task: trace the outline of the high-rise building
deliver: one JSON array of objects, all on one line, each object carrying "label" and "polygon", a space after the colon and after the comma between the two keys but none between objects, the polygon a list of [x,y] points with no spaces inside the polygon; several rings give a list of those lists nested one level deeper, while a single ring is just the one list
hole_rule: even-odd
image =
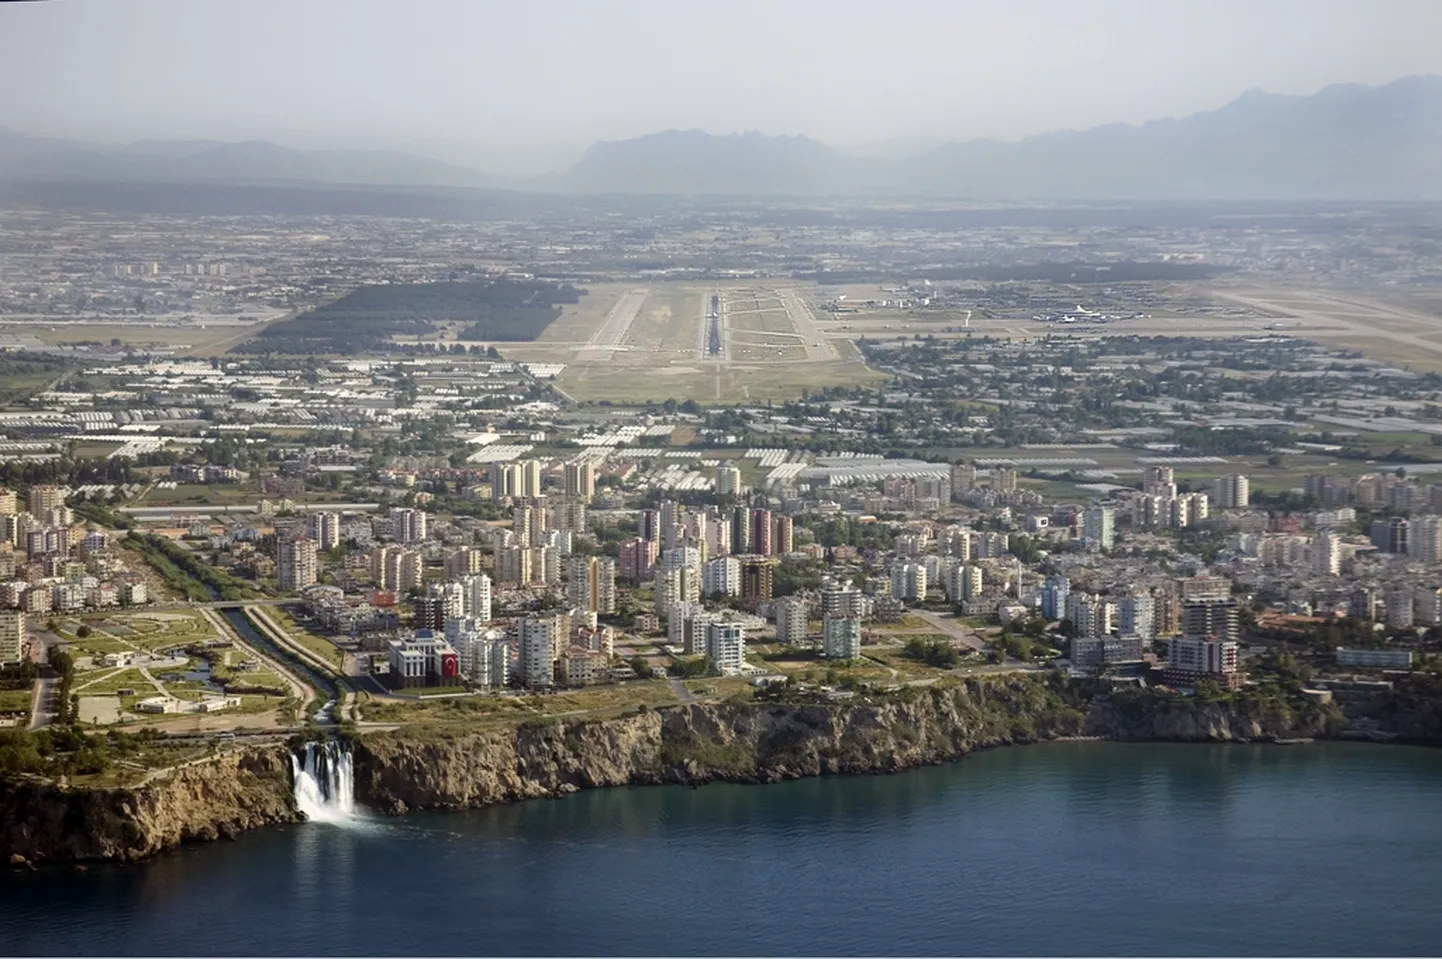
[{"label": "high-rise building", "polygon": [[558,641],[555,617],[528,617],[513,622],[512,627],[517,637],[517,647],[519,651],[519,676],[522,684],[530,688],[548,688],[554,683],[556,654]]},{"label": "high-rise building", "polygon": [[794,551],[794,525],[791,517],[784,515],[775,515],[772,522],[771,555],[784,556]]},{"label": "high-rise building", "polygon": [[480,573],[484,567],[484,551],[476,547],[462,547],[446,555],[443,566],[446,577],[453,579]]},{"label": "high-rise building", "polygon": [[1041,615],[1048,621],[1058,621],[1066,617],[1068,600],[1070,593],[1070,584],[1066,577],[1057,575],[1047,577],[1043,584],[1041,592]]},{"label": "high-rise building", "polygon": [[1086,542],[1104,550],[1112,549],[1114,542],[1114,511],[1111,507],[1096,505],[1085,510],[1083,514],[1083,538]]},{"label": "high-rise building", "polygon": [[461,588],[463,615],[474,618],[482,622],[486,622],[492,620],[493,596],[493,586],[490,576],[479,572],[458,579],[458,583]]},{"label": "high-rise building", "polygon": [[761,603],[770,602],[773,596],[774,561],[765,559],[750,558],[742,560],[741,573],[741,596],[743,604],[753,607]]},{"label": "high-rise building", "polygon": [[1017,482],[1017,473],[1015,469],[1003,467],[997,467],[992,470],[991,479],[991,487],[998,492],[1015,492]]},{"label": "high-rise building", "polygon": [[490,482],[493,501],[502,502],[520,497],[523,484],[522,469],[518,463],[492,462],[490,469]]},{"label": "high-rise building", "polygon": [[1068,594],[1067,607],[1067,614],[1078,636],[1106,636],[1111,634],[1116,607],[1104,598],[1093,594],[1072,592]]},{"label": "high-rise building", "polygon": [[1157,634],[1154,596],[1138,592],[1125,595],[1118,604],[1118,632],[1123,636],[1134,636],[1146,641],[1154,640]]},{"label": "high-rise building", "polygon": [[891,570],[891,594],[894,598],[906,601],[919,602],[925,599],[928,588],[927,571],[925,565],[917,563],[896,563]]},{"label": "high-rise building", "polygon": [[724,465],[717,467],[715,475],[715,491],[718,496],[739,496],[742,492],[741,471],[733,466]]},{"label": "high-rise building", "polygon": [[525,586],[542,579],[544,575],[544,569],[538,569],[541,563],[538,547],[518,545],[500,548],[497,552],[496,572],[498,581],[503,584]]},{"label": "high-rise building", "polygon": [[701,598],[701,570],[697,567],[688,565],[670,566],[657,566],[655,571],[654,604],[656,616],[669,616],[672,606],[683,603],[699,603]]},{"label": "high-rise building", "polygon": [[764,556],[775,555],[773,544],[773,519],[771,511],[763,508],[752,509],[750,515],[750,548],[753,553]]},{"label": "high-rise building", "polygon": [[542,495],[542,470],[540,460],[528,459],[520,462],[520,486],[517,495],[522,498],[529,499],[539,499]]},{"label": "high-rise building", "polygon": [[0,487],[0,515],[14,516],[18,510],[18,498],[16,492],[7,488]]},{"label": "high-rise building", "polygon": [[1168,666],[1162,673],[1166,682],[1181,683],[1194,682],[1201,679],[1212,679],[1230,686],[1240,685],[1246,676],[1238,671],[1239,645],[1235,640],[1227,640],[1212,636],[1196,637],[1183,636],[1168,641]]},{"label": "high-rise building", "polygon": [[636,582],[647,580],[652,577],[658,553],[658,544],[654,539],[634,538],[621,543],[619,551],[619,575],[627,581]]},{"label": "high-rise building", "polygon": [[861,652],[862,632],[860,618],[855,616],[842,616],[824,615],[823,620],[822,638],[823,654],[829,659],[839,659],[843,660],[860,658]]},{"label": "high-rise building", "polygon": [[307,530],[308,536],[316,541],[319,549],[327,551],[337,548],[341,541],[341,518],[339,514],[331,511],[318,511],[307,515]]},{"label": "high-rise building", "polygon": [[443,596],[431,595],[418,597],[413,601],[414,617],[413,625],[416,630],[425,629],[436,631],[440,631],[444,629],[447,620],[446,613],[446,600]]},{"label": "high-rise building", "polygon": [[1410,540],[1410,522],[1406,517],[1393,517],[1373,521],[1370,527],[1370,540],[1380,551],[1395,554],[1405,554],[1409,552]]},{"label": "high-rise building", "polygon": [[1312,563],[1314,572],[1323,576],[1335,576],[1339,574],[1341,553],[1340,539],[1332,530],[1321,530],[1312,542]]},{"label": "high-rise building", "polygon": [[1408,553],[1422,563],[1432,564],[1442,563],[1442,516],[1427,514],[1414,517],[1410,525],[1408,541]]},{"label": "high-rise building", "polygon": [[979,597],[983,587],[983,569],[979,566],[968,564],[959,564],[951,567],[942,581],[949,599],[953,604],[964,602]]},{"label": "high-rise building", "polygon": [[821,597],[823,614],[838,616],[854,616],[867,619],[871,613],[871,598],[849,583],[840,584],[832,583],[822,587]]},{"label": "high-rise building", "polygon": [[1174,498],[1177,494],[1173,468],[1169,466],[1150,466],[1144,470],[1143,491],[1146,495]]},{"label": "high-rise building", "polygon": [[423,510],[408,508],[393,508],[389,515],[391,521],[393,538],[400,544],[411,544],[425,541],[428,535],[428,516]]},{"label": "high-rise building", "polygon": [[1415,612],[1414,591],[1410,586],[1400,585],[1388,591],[1386,599],[1387,625],[1394,629],[1408,629],[1413,627],[1415,622]]},{"label": "high-rise building", "polygon": [[308,537],[300,537],[278,543],[277,551],[277,585],[283,591],[292,592],[304,589],[316,583],[318,571],[317,558],[317,541]]},{"label": "high-rise building", "polygon": [[615,576],[616,570],[615,561],[609,557],[571,556],[567,564],[567,590],[568,602],[574,607],[601,615],[614,615],[616,608]]},{"label": "high-rise building", "polygon": [[46,511],[64,506],[67,492],[65,488],[52,485],[37,485],[30,488],[28,496],[28,512],[37,516],[41,515]]},{"label": "high-rise building", "polygon": [[722,556],[707,562],[703,568],[702,579],[702,594],[707,597],[718,595],[732,597],[741,595],[741,561],[733,556]]},{"label": "high-rise building", "polygon": [[0,666],[13,665],[21,662],[26,642],[26,614],[17,610],[0,610]]},{"label": "high-rise building", "polygon": [[564,491],[567,496],[589,501],[595,494],[595,482],[594,467],[590,460],[585,459],[566,463],[563,472]]},{"label": "high-rise building", "polygon": [[739,624],[724,622],[711,622],[706,625],[706,654],[714,669],[724,673],[733,673],[745,667],[745,643],[744,634]]},{"label": "high-rise building", "polygon": [[802,600],[790,596],[777,602],[775,607],[776,621],[776,635],[779,642],[789,645],[796,645],[803,642],[807,633],[809,614],[808,605]]},{"label": "high-rise building", "polygon": [[1233,473],[1219,477],[1214,483],[1214,497],[1219,509],[1244,509],[1249,505],[1250,497],[1250,486],[1249,479],[1246,475]]},{"label": "high-rise building", "polygon": [[1233,599],[1185,600],[1182,610],[1182,633],[1184,637],[1193,638],[1209,637],[1235,642],[1239,637],[1239,612],[1237,602]]},{"label": "high-rise building", "polygon": [[552,511],[553,520],[551,524],[555,529],[577,533],[585,533],[588,528],[589,510],[587,500],[582,498],[567,498],[557,502]]},{"label": "high-rise building", "polygon": [[415,549],[389,548],[383,552],[383,568],[379,583],[382,588],[403,595],[422,583],[422,562],[420,554]]},{"label": "high-rise building", "polygon": [[974,465],[963,463],[956,463],[951,468],[951,490],[953,499],[959,499],[974,488],[976,477],[976,469]]}]

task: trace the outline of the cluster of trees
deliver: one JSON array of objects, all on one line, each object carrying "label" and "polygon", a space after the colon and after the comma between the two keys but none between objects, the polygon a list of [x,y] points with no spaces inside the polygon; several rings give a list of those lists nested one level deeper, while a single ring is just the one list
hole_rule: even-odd
[{"label": "cluster of trees", "polygon": [[531,341],[561,313],[560,304],[579,302],[580,292],[569,285],[529,280],[494,279],[489,280],[367,286],[288,321],[272,324],[254,338],[235,348],[236,352],[298,354],[349,354],[390,349],[393,336],[427,336],[438,322],[461,322],[469,324],[460,335],[464,339]]},{"label": "cluster of trees", "polygon": [[778,598],[809,590],[820,590],[826,568],[819,561],[807,559],[794,559],[786,558],[773,568],[773,595]]},{"label": "cluster of trees", "polygon": [[78,718],[78,699],[73,692],[76,673],[72,655],[58,647],[51,647],[48,654],[48,664],[59,675],[59,683],[56,693],[56,709],[55,722],[59,725],[73,724]]},{"label": "cluster of trees", "polygon": [[72,725],[55,725],[39,731],[13,730],[0,731],[0,773],[27,773],[41,775],[78,775],[101,773],[109,770],[115,761],[138,756],[144,747],[152,744],[162,735],[152,730],[131,734],[118,730],[91,736]]},{"label": "cluster of trees", "polygon": [[931,641],[913,637],[904,645],[902,653],[905,657],[936,668],[954,668],[960,664],[961,656],[953,646],[943,641]]},{"label": "cluster of trees", "polygon": [[251,598],[255,592],[243,582],[223,570],[203,562],[193,553],[164,537],[152,534],[131,534],[123,542],[124,546],[140,553],[147,563],[161,575],[169,587],[181,593],[189,600],[205,602],[216,598],[228,601]]},{"label": "cluster of trees", "polygon": [[0,464],[0,486],[23,491],[34,485],[60,485],[75,486],[86,485],[123,484],[133,482],[135,474],[129,461],[114,459],[74,459],[67,456],[60,459],[43,462],[31,462],[11,461]]}]

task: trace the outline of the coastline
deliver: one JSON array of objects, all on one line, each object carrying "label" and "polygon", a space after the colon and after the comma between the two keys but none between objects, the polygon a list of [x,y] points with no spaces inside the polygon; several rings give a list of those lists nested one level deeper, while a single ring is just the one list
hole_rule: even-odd
[{"label": "coastline", "polygon": [[[573,794],[581,789],[664,784],[698,786],[715,782],[763,784],[814,776],[879,774],[956,761],[978,750],[1046,742],[1259,743],[1342,739],[1348,720],[1337,707],[1302,703],[1202,703],[1146,691],[1099,689],[1089,683],[1053,677],[988,678],[858,702],[755,701],[665,706],[603,719],[537,722],[478,730],[420,727],[346,737],[353,754],[356,799],[377,814],[398,815],[417,810],[453,810]],[[235,837],[260,826],[302,821],[292,790],[289,746],[240,749],[133,788],[64,787],[32,779],[0,779],[0,860],[22,868],[35,862],[140,861],[183,844]],[[1439,738],[1429,726],[1429,736],[1396,736],[1397,743],[1435,744]],[[1404,729],[1394,703],[1376,711]],[[1429,702],[1425,721],[1436,715]]]}]

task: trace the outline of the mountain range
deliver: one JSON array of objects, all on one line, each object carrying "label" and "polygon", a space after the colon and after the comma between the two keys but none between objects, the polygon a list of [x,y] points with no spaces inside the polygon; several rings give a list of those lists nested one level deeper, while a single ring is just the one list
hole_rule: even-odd
[{"label": "mountain range", "polygon": [[1442,77],[1418,75],[1380,86],[1334,85],[1306,97],[1251,91],[1218,109],[1181,118],[1043,134],[1016,141],[961,140],[900,156],[891,151],[854,156],[805,136],[725,135],[675,130],[593,145],[564,174],[531,178],[501,177],[410,153],[360,150],[300,151],[267,142],[145,141],[122,147],[31,137],[0,127],[0,179],[359,184],[416,187],[512,188],[564,193],[660,195],[948,197],[982,200],[1442,200]]}]

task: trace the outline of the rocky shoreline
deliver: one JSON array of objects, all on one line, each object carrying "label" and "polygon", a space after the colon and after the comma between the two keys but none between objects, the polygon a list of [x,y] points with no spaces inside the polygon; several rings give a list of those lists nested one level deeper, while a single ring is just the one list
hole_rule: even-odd
[{"label": "rocky shoreline", "polygon": [[[986,678],[943,688],[914,688],[868,701],[766,701],[676,705],[595,720],[537,721],[473,731],[416,727],[352,738],[356,798],[373,809],[393,815],[420,809],[458,809],[561,795],[604,786],[725,782],[766,783],[811,776],[886,773],[957,760],[978,749],[1070,738],[1165,742],[1246,742],[1333,738],[1344,730],[1348,721],[1337,706],[1303,701],[1203,702],[1136,689],[1111,690],[1059,677]],[[293,795],[287,746],[247,749],[178,770],[135,788],[66,788],[36,779],[0,779],[0,859],[17,863],[143,859],[185,843],[234,837],[251,828],[300,820]],[[1437,712],[1425,713],[1429,734]]]}]

